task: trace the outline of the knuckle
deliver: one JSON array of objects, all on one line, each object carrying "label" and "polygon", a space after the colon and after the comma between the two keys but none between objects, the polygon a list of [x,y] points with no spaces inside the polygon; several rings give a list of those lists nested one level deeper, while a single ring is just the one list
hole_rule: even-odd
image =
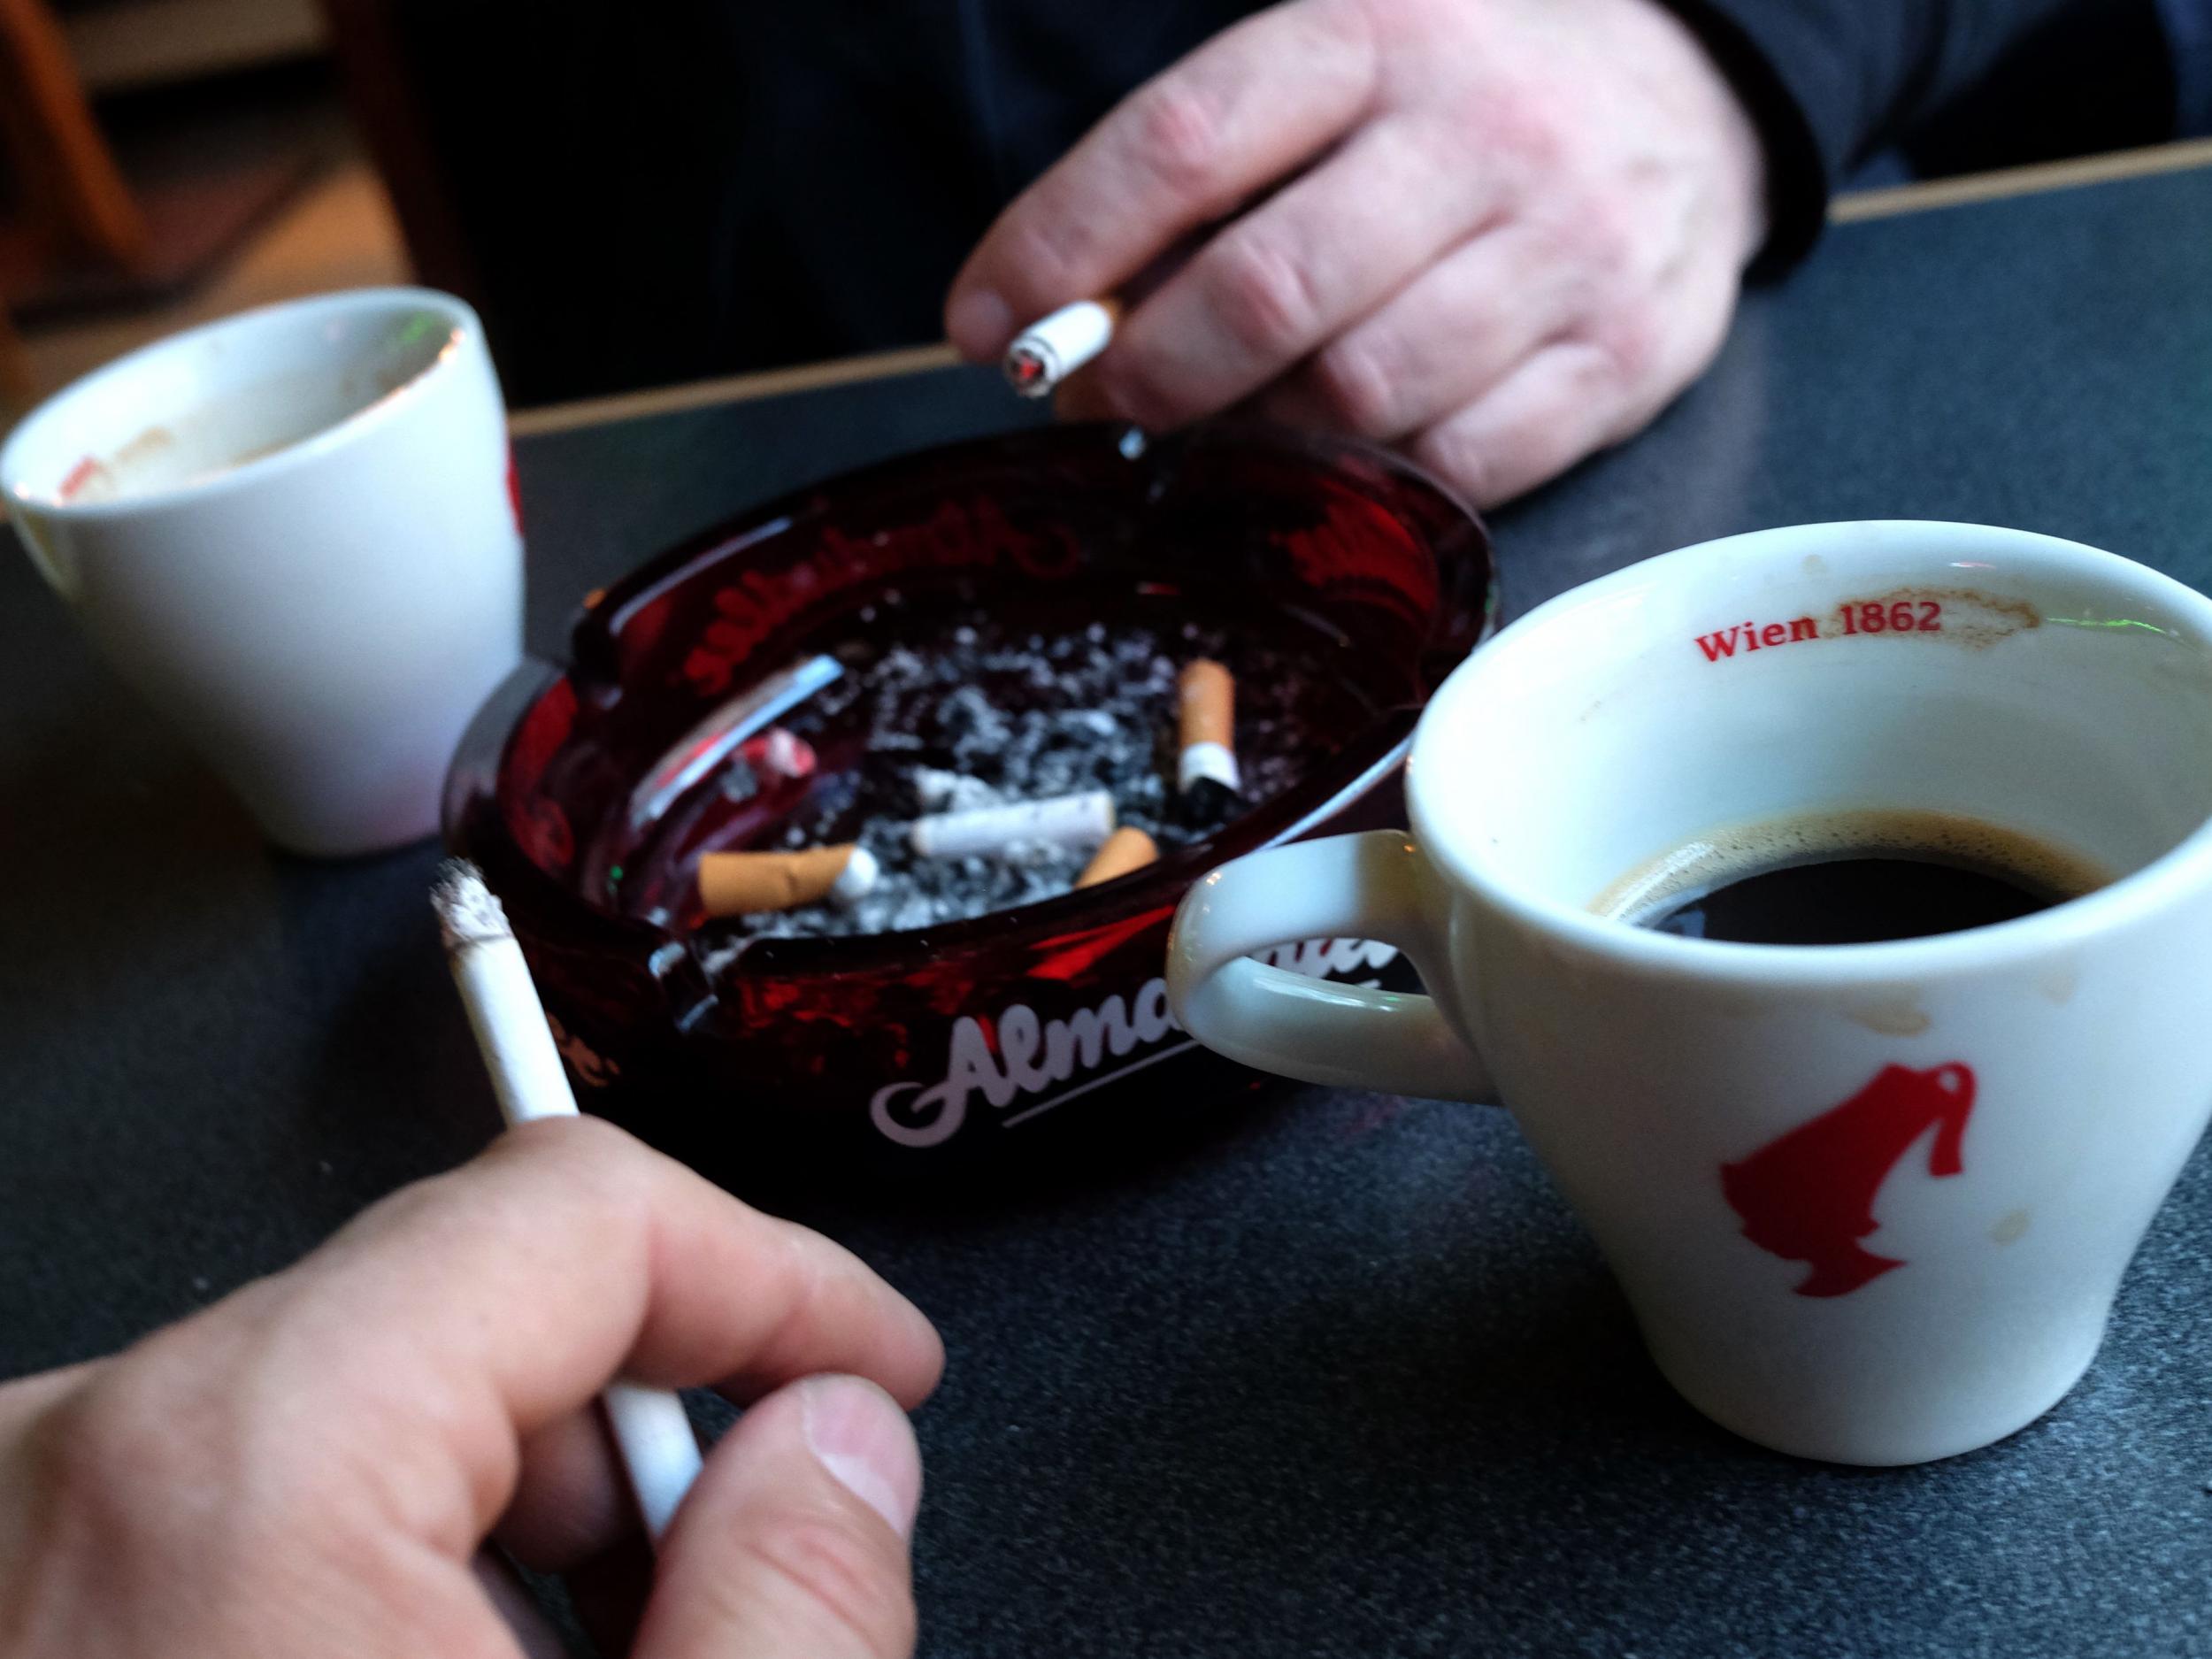
[{"label": "knuckle", "polygon": [[1636,233],[1618,202],[1586,201],[1572,222],[1571,257],[1574,264],[1591,277],[1611,281],[1625,279],[1634,269],[1639,251]]},{"label": "knuckle", "polygon": [[1498,461],[1488,445],[1466,434],[1446,428],[1425,434],[1412,448],[1413,459],[1476,503],[1486,504],[1494,500],[1499,476]]},{"label": "knuckle", "polygon": [[[1340,90],[1363,104],[1374,96],[1383,76],[1386,42],[1421,37],[1427,33],[1418,14],[1421,8],[1404,0],[1325,0],[1296,8],[1297,21],[1315,36],[1323,50],[1313,56],[1340,81]],[[1429,0],[1432,9],[1442,11],[1452,0]]]},{"label": "knuckle", "polygon": [[[908,1654],[915,1639],[916,1616],[909,1578],[903,1570],[892,1570],[883,1558],[881,1549],[846,1519],[828,1513],[787,1516],[777,1525],[749,1536],[743,1546],[762,1571],[800,1594],[857,1639],[865,1652],[889,1655]],[[746,1575],[728,1575],[733,1584]]]},{"label": "knuckle", "polygon": [[1396,424],[1395,378],[1373,346],[1341,340],[1323,349],[1315,359],[1311,369],[1316,389],[1327,412],[1346,429],[1371,437],[1390,434]]},{"label": "knuckle", "polygon": [[295,1460],[256,1456],[251,1410],[241,1404],[241,1379],[232,1364],[203,1365],[166,1351],[160,1339],[119,1360],[71,1402],[55,1426],[52,1452],[55,1487],[65,1508],[96,1533],[164,1552],[188,1548],[204,1563],[226,1544],[256,1532],[273,1532],[281,1525],[278,1511],[299,1518],[305,1502],[294,1501],[284,1471],[299,1467]]},{"label": "knuckle", "polygon": [[1488,97],[1474,102],[1471,107],[1474,137],[1483,152],[1505,164],[1508,173],[1531,188],[1542,189],[1556,182],[1569,161],[1570,138],[1562,110],[1555,101],[1523,87],[1495,86]]},{"label": "knuckle", "polygon": [[1208,288],[1214,312],[1230,336],[1253,356],[1275,359],[1299,352],[1308,341],[1318,307],[1306,274],[1300,263],[1263,236],[1233,234],[1210,259]]},{"label": "knuckle", "polygon": [[1036,211],[1018,211],[1018,218],[1006,227],[1006,243],[994,265],[1025,294],[1046,295],[1086,292],[1094,240],[1089,231],[1094,214],[1063,191],[1047,196],[1041,190]]},{"label": "knuckle", "polygon": [[1617,388],[1640,392],[1648,387],[1662,367],[1665,351],[1665,332],[1659,319],[1646,308],[1632,306],[1618,309],[1598,326],[1591,339],[1604,366],[1605,375]]},{"label": "knuckle", "polygon": [[1129,111],[1133,159],[1138,172],[1180,199],[1202,198],[1210,194],[1218,177],[1223,148],[1222,121],[1212,98],[1186,81],[1170,79],[1156,81],[1135,95]]},{"label": "knuckle", "polygon": [[131,1395],[141,1392],[111,1372],[103,1376],[56,1409],[46,1425],[47,1460],[53,1488],[65,1506],[108,1521],[130,1511],[134,1495],[144,1486],[165,1486],[173,1457],[170,1438],[149,1433],[147,1421],[134,1409]]},{"label": "knuckle", "polygon": [[502,1143],[538,1153],[589,1169],[634,1158],[641,1143],[605,1118],[582,1114],[533,1119],[507,1130]]},{"label": "knuckle", "polygon": [[1168,430],[1179,425],[1191,412],[1182,408],[1146,364],[1133,353],[1125,353],[1118,358],[1102,361],[1093,372],[1092,390],[1099,411],[1106,418],[1123,420],[1153,430]]},{"label": "knuckle", "polygon": [[[580,1210],[617,1215],[641,1210],[652,1184],[657,1156],[624,1130],[590,1114],[532,1120],[508,1130],[495,1146],[491,1156],[518,1163],[534,1181],[547,1185]],[[478,1219],[529,1233],[539,1223],[518,1189],[506,1204],[488,1209],[468,1165],[420,1185],[422,1210],[433,1217],[460,1198],[464,1225],[472,1211]]]}]

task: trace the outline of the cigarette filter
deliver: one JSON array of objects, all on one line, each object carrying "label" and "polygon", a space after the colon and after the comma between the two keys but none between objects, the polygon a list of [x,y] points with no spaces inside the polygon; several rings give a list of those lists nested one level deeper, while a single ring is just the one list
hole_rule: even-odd
[{"label": "cigarette filter", "polygon": [[1125,825],[1116,829],[1086,866],[1074,885],[1079,888],[1099,885],[1155,862],[1158,856],[1157,845],[1145,831]]},{"label": "cigarette filter", "polygon": [[718,917],[788,910],[826,899],[841,905],[854,904],[873,888],[880,873],[877,859],[863,847],[851,843],[795,850],[706,853],[697,861],[696,881],[702,905],[708,917]]},{"label": "cigarette filter", "polygon": [[913,822],[909,834],[916,854],[929,857],[954,857],[996,852],[1013,843],[1045,843],[1071,847],[1094,846],[1107,839],[1115,826],[1115,807],[1110,793],[1100,790],[1042,800],[925,817]]},{"label": "cigarette filter", "polygon": [[1024,397],[1037,398],[1048,395],[1061,381],[1100,354],[1110,342],[1122,307],[1110,298],[1102,301],[1085,300],[1065,306],[1031,326],[1010,345],[1002,367],[1010,385]]},{"label": "cigarette filter", "polygon": [[1187,665],[1179,679],[1179,734],[1180,751],[1178,771],[1178,791],[1187,793],[1202,781],[1210,780],[1234,794],[1240,787],[1240,773],[1234,752],[1233,678],[1222,664],[1200,658]]}]

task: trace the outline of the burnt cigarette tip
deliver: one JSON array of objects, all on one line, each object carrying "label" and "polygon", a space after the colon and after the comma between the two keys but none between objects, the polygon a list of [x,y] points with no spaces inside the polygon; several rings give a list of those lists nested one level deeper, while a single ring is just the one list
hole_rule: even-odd
[{"label": "burnt cigarette tip", "polygon": [[512,938],[512,930],[502,905],[485,884],[480,870],[470,861],[456,858],[442,864],[432,886],[431,902],[438,920],[444,950],[450,955],[468,947]]},{"label": "burnt cigarette tip", "polygon": [[1041,355],[1028,347],[1018,342],[1010,349],[1003,365],[1005,377],[1015,390],[1025,396],[1041,396],[1051,389],[1048,365]]},{"label": "burnt cigarette tip", "polygon": [[1041,397],[1102,352],[1110,341],[1120,309],[1116,300],[1081,300],[1064,306],[1025,328],[1010,345],[1001,365],[1014,390],[1027,397]]}]

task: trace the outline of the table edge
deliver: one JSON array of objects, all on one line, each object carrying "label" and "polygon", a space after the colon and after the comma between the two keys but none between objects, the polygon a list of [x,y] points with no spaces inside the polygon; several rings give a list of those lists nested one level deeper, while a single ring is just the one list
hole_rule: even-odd
[{"label": "table edge", "polygon": [[[866,354],[511,411],[509,431],[518,438],[540,436],[655,415],[743,403],[780,395],[863,381],[890,379],[956,365],[961,360],[949,343],[940,342]],[[1839,195],[1830,205],[1829,222],[1839,226],[2212,165],[2212,137]]]}]

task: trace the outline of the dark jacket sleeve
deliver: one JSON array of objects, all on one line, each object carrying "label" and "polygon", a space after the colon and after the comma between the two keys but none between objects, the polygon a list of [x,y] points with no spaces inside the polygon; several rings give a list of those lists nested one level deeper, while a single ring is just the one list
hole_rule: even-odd
[{"label": "dark jacket sleeve", "polygon": [[2177,137],[2212,136],[2212,0],[2157,0],[2158,19],[2172,60]]},{"label": "dark jacket sleeve", "polygon": [[[1983,82],[2024,43],[2073,25],[2107,34],[2123,12],[2139,12],[2157,76],[2169,75],[2145,0],[1666,0],[1702,37],[1761,127],[1768,155],[1771,234],[1760,265],[1770,270],[1795,262],[1818,236],[1828,197],[1856,162],[1878,145],[1899,142]],[[2170,102],[2160,115],[2162,127],[2171,127]],[[2016,112],[2032,121],[2037,111]]]}]

